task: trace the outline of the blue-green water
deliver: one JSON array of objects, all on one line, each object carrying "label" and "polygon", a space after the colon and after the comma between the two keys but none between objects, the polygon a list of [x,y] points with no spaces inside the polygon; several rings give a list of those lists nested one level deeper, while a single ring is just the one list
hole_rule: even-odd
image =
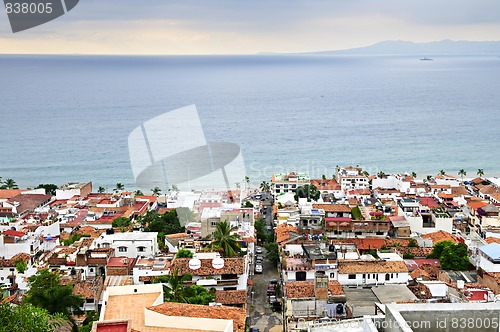
[{"label": "blue-green water", "polygon": [[46,183],[92,180],[96,186],[113,187],[119,181],[129,188],[135,187],[128,154],[127,141],[129,133],[148,119],[185,105],[196,104],[207,140],[232,142],[240,144],[249,177],[255,183],[269,179],[272,173],[293,170],[308,171],[312,176],[332,175],[335,165],[361,165],[371,172],[414,172],[423,177],[443,169],[452,174],[463,168],[472,176],[482,167],[487,175],[500,175],[500,57],[435,57],[433,61],[420,61],[418,56],[321,56],[317,55],[277,56],[238,56],[144,57],[108,56],[24,56],[2,55],[0,59],[0,177],[14,179],[23,187]]}]

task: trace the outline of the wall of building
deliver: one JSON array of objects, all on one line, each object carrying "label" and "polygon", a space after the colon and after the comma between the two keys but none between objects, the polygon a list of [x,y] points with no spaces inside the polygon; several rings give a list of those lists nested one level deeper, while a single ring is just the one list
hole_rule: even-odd
[{"label": "wall of building", "polygon": [[[401,272],[397,273],[395,272],[393,273],[364,273],[354,274],[356,279],[350,279],[348,274],[338,274],[338,280],[341,285],[354,285],[358,286],[367,285],[393,284],[407,284],[408,280],[408,272]],[[386,280],[386,276],[388,276],[389,280]],[[362,276],[365,275],[365,278]]]}]

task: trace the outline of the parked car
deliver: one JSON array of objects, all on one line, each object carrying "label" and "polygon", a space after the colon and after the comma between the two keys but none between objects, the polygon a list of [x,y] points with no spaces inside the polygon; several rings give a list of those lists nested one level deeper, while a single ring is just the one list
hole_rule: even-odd
[{"label": "parked car", "polygon": [[273,278],[274,279],[270,279],[269,282],[269,284],[277,285],[278,284],[278,280]]},{"label": "parked car", "polygon": [[272,304],[277,301],[277,299],[275,295],[271,295],[270,297],[269,295],[269,303]]},{"label": "parked car", "polygon": [[262,254],[262,248],[260,247],[256,247],[255,252],[257,254]]},{"label": "parked car", "polygon": [[258,261],[262,262],[264,259],[265,258],[261,255],[257,255],[256,257],[256,261]]},{"label": "parked car", "polygon": [[268,288],[266,292],[267,297],[268,296],[272,295],[276,295],[276,290],[273,288]]},{"label": "parked car", "polygon": [[279,301],[274,301],[276,302],[272,302],[272,311],[275,312],[281,312],[282,310],[282,303]]},{"label": "parked car", "polygon": [[257,328],[255,327],[251,327],[253,328],[250,328],[249,332],[259,332],[261,331]]},{"label": "parked car", "polygon": [[263,269],[262,265],[258,264],[256,264],[255,267],[255,273],[257,273],[261,274],[263,271]]}]

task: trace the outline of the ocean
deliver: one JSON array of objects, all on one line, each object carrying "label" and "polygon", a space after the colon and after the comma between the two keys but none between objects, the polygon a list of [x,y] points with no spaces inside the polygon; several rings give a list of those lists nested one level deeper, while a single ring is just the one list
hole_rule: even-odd
[{"label": "ocean", "polygon": [[187,105],[196,105],[207,141],[224,141],[240,145],[247,173],[254,185],[269,179],[273,173],[296,170],[310,173],[312,177],[332,176],[336,165],[359,165],[371,173],[416,172],[418,176],[435,175],[441,170],[456,176],[459,169],[466,169],[468,178],[482,168],[487,176],[500,176],[500,58],[496,56],[435,56],[433,61],[420,61],[419,56],[263,55],[233,56],[154,56],[0,55],[0,177],[14,179],[22,187],[33,187],[41,183],[62,184],[69,181],[93,181],[95,188],[102,186],[111,191],[119,181],[128,189],[136,189],[128,151],[128,136],[132,130],[151,118]]}]

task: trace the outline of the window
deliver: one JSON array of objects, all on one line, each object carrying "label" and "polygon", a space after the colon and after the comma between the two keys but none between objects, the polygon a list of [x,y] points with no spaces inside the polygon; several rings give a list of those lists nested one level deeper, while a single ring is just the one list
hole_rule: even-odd
[{"label": "window", "polygon": [[385,275],[385,280],[388,281],[390,280],[390,275],[388,274]]},{"label": "window", "polygon": [[335,279],[335,273],[330,273],[330,279]]},{"label": "window", "polygon": [[140,252],[145,252],[146,250],[147,249],[143,246],[141,246],[137,248],[137,251]]},{"label": "window", "polygon": [[304,271],[299,271],[297,272],[296,273],[296,281],[305,281],[306,279],[306,272]]},{"label": "window", "polygon": [[127,247],[120,246],[122,247],[118,247],[118,251],[121,252],[127,252]]},{"label": "window", "polygon": [[349,279],[351,280],[356,279],[356,274],[349,274],[348,276],[348,280]]},{"label": "window", "polygon": [[211,221],[211,225],[212,227],[216,227],[217,223],[216,221]]}]

